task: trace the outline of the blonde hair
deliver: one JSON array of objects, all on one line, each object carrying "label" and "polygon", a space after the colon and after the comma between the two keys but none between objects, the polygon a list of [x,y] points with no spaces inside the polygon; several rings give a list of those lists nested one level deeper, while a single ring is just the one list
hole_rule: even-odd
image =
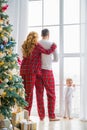
[{"label": "blonde hair", "polygon": [[67,77],[66,82],[72,81],[72,82],[74,81],[70,78],[68,78]]},{"label": "blonde hair", "polygon": [[31,55],[34,48],[37,43],[38,39],[38,33],[33,31],[29,33],[26,39],[22,45],[22,49],[23,57],[26,57]]}]

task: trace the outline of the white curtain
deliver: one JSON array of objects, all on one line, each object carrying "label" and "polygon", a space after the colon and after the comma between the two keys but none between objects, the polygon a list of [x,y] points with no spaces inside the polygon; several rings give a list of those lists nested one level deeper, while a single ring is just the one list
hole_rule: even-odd
[{"label": "white curtain", "polygon": [[28,33],[28,0],[9,0],[9,4],[8,2],[9,6],[8,11],[10,22],[13,26],[13,38],[14,36],[16,43],[17,41],[17,45],[15,49],[17,53],[18,51],[19,56],[21,57],[21,45],[25,39]]},{"label": "white curtain", "polygon": [[80,115],[80,119],[84,121],[87,121],[87,0],[81,0],[81,108]]}]

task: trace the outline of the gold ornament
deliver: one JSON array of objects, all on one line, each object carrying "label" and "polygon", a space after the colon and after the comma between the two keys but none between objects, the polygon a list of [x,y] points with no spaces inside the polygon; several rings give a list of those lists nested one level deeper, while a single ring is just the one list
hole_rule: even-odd
[{"label": "gold ornament", "polygon": [[2,33],[1,35],[2,39],[4,36]]},{"label": "gold ornament", "polygon": [[3,92],[2,95],[3,99],[5,97],[7,93],[5,92]]},{"label": "gold ornament", "polygon": [[4,53],[0,52],[0,56],[2,56],[2,54]]},{"label": "gold ornament", "polygon": [[2,27],[0,25],[0,33],[2,31]]},{"label": "gold ornament", "polygon": [[4,20],[0,19],[0,24],[3,24],[3,21]]},{"label": "gold ornament", "polygon": [[12,49],[10,49],[7,51],[10,56],[12,53]]},{"label": "gold ornament", "polygon": [[0,66],[4,65],[4,62],[2,61],[0,61]]},{"label": "gold ornament", "polygon": [[11,91],[12,91],[15,89],[13,88],[8,89]]},{"label": "gold ornament", "polygon": [[9,75],[9,80],[12,80],[12,75]]},{"label": "gold ornament", "polygon": [[0,79],[0,84],[2,81],[2,79]]},{"label": "gold ornament", "polygon": [[12,64],[15,64],[15,61],[13,61]]}]

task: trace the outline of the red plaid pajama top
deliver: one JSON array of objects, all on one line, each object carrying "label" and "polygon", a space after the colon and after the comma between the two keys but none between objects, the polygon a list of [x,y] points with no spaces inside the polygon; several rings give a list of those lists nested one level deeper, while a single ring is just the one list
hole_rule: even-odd
[{"label": "red plaid pajama top", "polygon": [[29,56],[25,58],[24,57],[21,64],[20,73],[22,76],[23,74],[26,75],[29,73],[39,73],[39,72],[41,68],[41,53],[48,54],[52,53],[55,49],[57,47],[55,46],[57,45],[53,44],[50,49],[47,50],[45,49],[38,43],[35,47],[31,55],[32,56]]}]

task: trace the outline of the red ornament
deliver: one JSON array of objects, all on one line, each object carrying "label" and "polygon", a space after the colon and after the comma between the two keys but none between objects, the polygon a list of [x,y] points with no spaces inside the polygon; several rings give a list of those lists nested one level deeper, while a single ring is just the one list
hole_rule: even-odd
[{"label": "red ornament", "polygon": [[1,79],[0,81],[0,85],[2,83]]},{"label": "red ornament", "polygon": [[4,46],[6,44],[8,43],[5,41],[3,41]]},{"label": "red ornament", "polygon": [[8,5],[6,5],[2,7],[2,11],[4,12],[8,7]]}]

